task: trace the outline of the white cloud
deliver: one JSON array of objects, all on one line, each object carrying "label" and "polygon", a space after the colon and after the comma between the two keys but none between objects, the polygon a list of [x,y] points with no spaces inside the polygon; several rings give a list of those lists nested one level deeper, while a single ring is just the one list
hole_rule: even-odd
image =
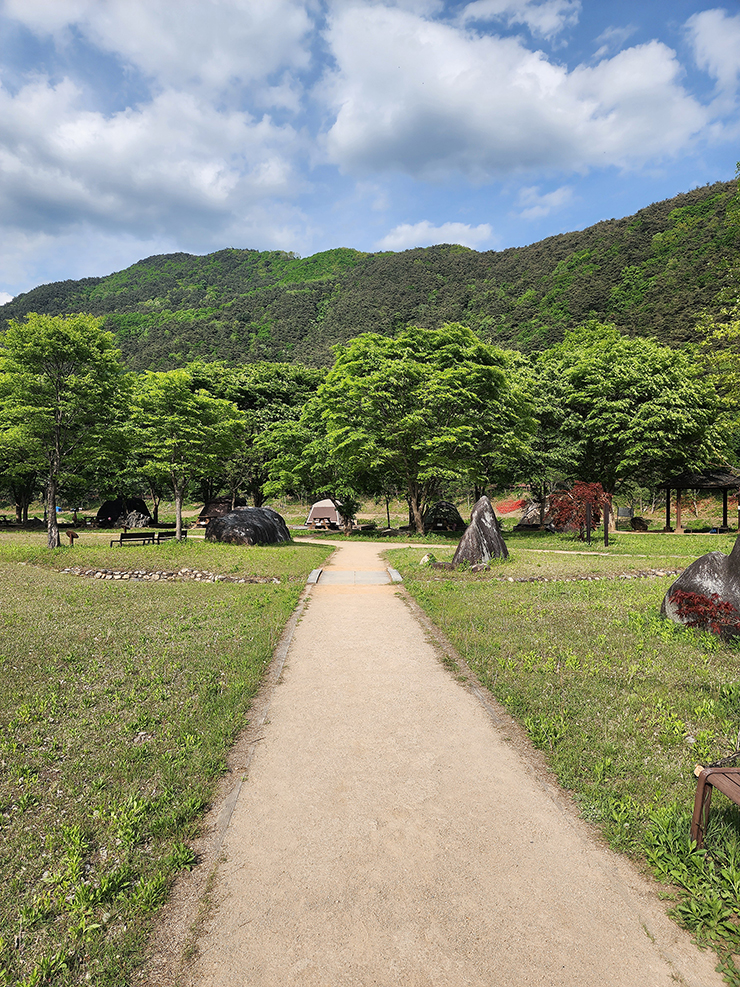
[{"label": "white cloud", "polygon": [[601,32],[595,40],[600,46],[594,55],[594,59],[599,59],[605,56],[610,52],[616,51],[623,47],[626,42],[638,29],[635,25],[630,24],[622,27],[618,27],[612,26]]},{"label": "white cloud", "polygon": [[564,207],[573,201],[573,191],[571,186],[562,186],[552,192],[540,194],[540,186],[531,186],[520,189],[518,200],[518,205],[524,207],[518,214],[522,219],[531,220],[542,218]]},{"label": "white cloud", "polygon": [[523,0],[475,0],[465,6],[460,16],[461,23],[476,21],[503,20],[510,26],[514,24],[521,24],[527,27],[534,35],[549,39],[567,28],[577,24],[581,8],[581,0]]},{"label": "white cloud", "polygon": [[108,116],[82,108],[82,93],[67,79],[55,87],[39,78],[13,95],[0,88],[0,117],[4,120],[0,140],[0,214],[6,223],[23,228],[63,229],[84,222],[98,223],[146,237],[162,232],[183,236],[221,226],[233,213],[242,213],[274,197],[289,197],[302,187],[290,160],[301,144],[292,127],[276,127],[267,116],[258,120],[238,111],[215,112],[211,104],[186,93],[164,91],[143,107]]},{"label": "white cloud", "polygon": [[326,139],[327,157],[345,171],[360,174],[394,170],[436,181],[458,173],[478,182],[532,169],[584,169],[606,165],[632,166],[679,152],[708,124],[708,113],[678,82],[683,71],[673,51],[658,41],[633,47],[595,65],[568,69],[525,47],[519,39],[479,35],[391,8],[347,6],[331,20],[327,37],[338,67],[327,76],[321,93],[336,113]]},{"label": "white cloud", "polygon": [[723,9],[710,9],[694,15],[687,21],[687,28],[698,66],[716,79],[721,89],[731,93],[736,90],[740,73],[740,15],[730,16]]},{"label": "white cloud", "polygon": [[[170,0],[5,0],[4,13],[40,35],[54,35],[62,45],[73,27],[100,49],[116,54],[127,63],[136,67],[164,87],[190,87],[198,84],[214,90],[227,88],[235,81],[247,83],[265,79],[273,73],[306,67],[310,58],[306,40],[313,27],[306,4],[300,0],[182,0],[176,3]],[[284,101],[285,95],[279,86],[278,94]]]},{"label": "white cloud", "polygon": [[428,221],[422,221],[415,224],[399,224],[375,244],[376,249],[396,251],[445,243],[458,244],[477,249],[491,241],[492,231],[490,224],[481,224],[475,227],[457,222],[449,222],[436,226]]},{"label": "white cloud", "polygon": [[4,305],[13,300],[14,296],[6,292],[0,292],[0,305]]}]

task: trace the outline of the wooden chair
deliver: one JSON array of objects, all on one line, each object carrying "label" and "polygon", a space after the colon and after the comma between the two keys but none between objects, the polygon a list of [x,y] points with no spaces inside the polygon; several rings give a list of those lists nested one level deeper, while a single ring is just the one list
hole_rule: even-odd
[{"label": "wooden chair", "polygon": [[694,772],[698,780],[691,826],[691,836],[698,848],[702,846],[708,822],[712,791],[715,788],[727,796],[731,801],[740,806],[740,750],[708,767],[696,765]]}]

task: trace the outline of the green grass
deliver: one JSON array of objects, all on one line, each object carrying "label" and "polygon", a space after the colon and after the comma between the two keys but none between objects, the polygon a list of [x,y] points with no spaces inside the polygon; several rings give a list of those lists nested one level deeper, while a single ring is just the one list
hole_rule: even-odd
[{"label": "green grass", "polygon": [[[231,744],[246,721],[249,705],[308,572],[327,556],[327,548],[305,545],[249,549],[204,543],[109,550],[107,544],[48,552],[40,541],[5,536],[0,547],[0,677],[0,873],[0,983],[19,985],[127,984],[143,955],[152,916],[166,898],[175,873],[196,863],[188,842],[196,833]],[[113,562],[133,568],[168,568],[183,564],[218,572],[276,576],[281,583],[251,584],[178,582],[137,583],[79,578],[57,571],[72,561],[97,567]]]},{"label": "green grass", "polygon": [[[715,637],[666,622],[658,616],[663,595],[675,577],[568,581],[579,572],[608,576],[666,566],[668,560],[660,538],[648,539],[654,551],[646,560],[613,553],[599,557],[537,553],[510,540],[511,561],[494,565],[490,573],[433,570],[418,565],[423,550],[415,548],[388,551],[388,559],[403,574],[406,588],[450,640],[480,680],[525,727],[534,745],[544,751],[562,786],[572,792],[586,818],[598,824],[613,847],[646,861],[660,879],[670,883],[674,916],[701,941],[715,945],[730,983],[740,983],[731,957],[740,951],[740,811],[721,796],[715,796],[705,850],[698,851],[690,841],[689,828],[696,783],[693,773],[695,762],[706,764],[734,750],[740,724],[740,647],[722,644]],[[527,578],[547,573],[548,582],[508,582],[508,577]],[[674,536],[685,546],[690,536]],[[673,558],[673,567],[690,562]]]}]

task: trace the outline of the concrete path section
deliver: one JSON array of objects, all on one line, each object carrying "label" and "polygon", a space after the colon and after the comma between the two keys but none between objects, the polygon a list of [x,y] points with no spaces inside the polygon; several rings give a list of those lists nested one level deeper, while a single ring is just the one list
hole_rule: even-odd
[{"label": "concrete path section", "polygon": [[[408,987],[598,987],[708,987],[722,983],[713,954],[699,951],[666,916],[655,888],[628,863],[597,844],[587,828],[501,734],[482,703],[441,665],[438,654],[395,585],[378,583],[322,584],[320,580],[298,625],[263,730],[226,833],[212,906],[188,980],[198,987],[364,987],[399,984]],[[386,569],[372,543],[349,544],[340,546],[327,571],[382,572]]]}]

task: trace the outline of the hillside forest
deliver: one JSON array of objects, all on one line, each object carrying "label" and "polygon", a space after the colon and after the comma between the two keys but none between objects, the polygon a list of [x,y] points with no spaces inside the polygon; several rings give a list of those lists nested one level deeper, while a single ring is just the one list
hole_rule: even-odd
[{"label": "hillside forest", "polygon": [[523,248],[481,252],[451,244],[398,252],[365,253],[344,247],[301,258],[288,252],[226,249],[204,256],[176,254],[153,256],[109,276],[43,285],[20,295],[0,309],[5,324],[33,312],[51,315],[89,314],[103,319],[104,328],[112,332],[127,368],[137,371],[173,369],[198,360],[241,364],[269,361],[327,367],[333,363],[333,346],[369,331],[391,336],[410,324],[433,330],[453,321],[470,327],[484,342],[527,353],[545,350],[561,341],[565,333],[589,319],[611,323],[628,336],[651,337],[666,345],[678,346],[693,340],[697,318],[714,304],[738,247],[736,183],[717,183],[650,205],[627,218],[606,220],[584,230],[556,236]]},{"label": "hillside forest", "polygon": [[[59,546],[56,503],[145,494],[156,505],[167,490],[174,495],[179,537],[185,496],[247,498],[257,506],[276,494],[331,497],[349,522],[361,496],[406,498],[411,526],[422,533],[424,513],[435,500],[457,489],[476,492],[526,483],[539,498],[576,482],[599,484],[607,496],[650,487],[687,470],[736,465],[740,454],[740,305],[737,298],[738,193],[734,186],[713,186],[647,209],[628,220],[494,257],[450,246],[372,258],[337,250],[307,260],[231,250],[203,258],[153,258],[109,278],[42,287],[4,307],[5,315],[46,299],[48,308],[109,309],[105,314],[33,311],[7,319],[0,343],[0,479],[22,523],[39,491],[45,499],[49,547]],[[188,315],[205,309],[174,308],[202,291],[214,302],[200,329],[224,324],[225,312],[268,302],[325,291],[333,285],[324,309],[323,364],[255,359],[234,349],[232,361],[212,359],[214,351],[165,370],[156,356],[168,319],[193,328]],[[382,299],[407,297],[406,311],[424,314],[413,300],[433,271],[440,286],[420,325],[389,313]],[[512,293],[483,275],[504,261],[519,269],[517,292],[528,282],[529,301],[511,305]],[[295,330],[295,355],[318,330],[316,311],[304,337],[293,321],[265,323],[265,357],[286,325]],[[440,318],[460,305],[463,279],[467,282],[466,322]],[[596,298],[616,317],[610,322],[592,316]],[[376,265],[397,277],[395,284],[368,275]],[[351,335],[347,313],[356,305],[363,318]],[[181,363],[187,342],[184,328],[171,361]],[[402,291],[398,279],[413,268],[417,272]],[[486,283],[489,302],[474,307]],[[608,257],[615,280],[605,280]]]}]

